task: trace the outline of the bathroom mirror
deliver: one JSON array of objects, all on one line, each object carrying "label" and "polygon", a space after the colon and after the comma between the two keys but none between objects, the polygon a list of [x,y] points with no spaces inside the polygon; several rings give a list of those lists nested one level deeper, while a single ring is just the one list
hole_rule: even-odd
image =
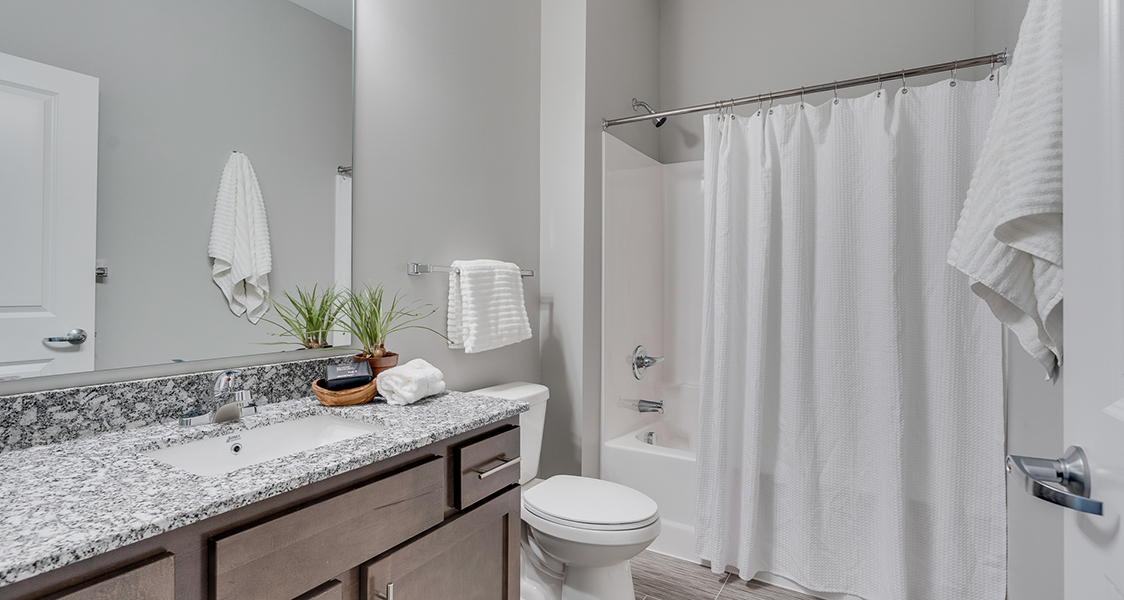
[{"label": "bathroom mirror", "polygon": [[[93,326],[76,323],[65,328],[84,328],[93,344],[93,367],[96,371],[280,352],[297,347],[268,345],[279,328],[263,320],[255,324],[233,314],[212,277],[208,246],[217,191],[224,166],[234,150],[245,154],[253,165],[266,206],[272,259],[270,296],[337,282],[337,263],[350,265],[350,257],[336,257],[337,167],[352,164],[352,0],[35,0],[0,0],[0,53],[97,78],[96,221],[79,226],[96,229],[96,262],[108,275],[96,278],[92,261],[88,278],[95,282]],[[62,373],[19,358],[21,350],[8,334],[0,337],[0,380]],[[35,253],[3,252],[4,271],[37,271]],[[10,219],[21,207],[21,199],[0,186],[0,219]],[[282,356],[321,357],[317,351],[295,350]],[[57,352],[78,352],[81,346],[54,344]],[[47,299],[67,296],[67,288],[42,293]],[[10,279],[7,297],[0,289],[0,299],[18,296]],[[66,235],[51,231],[41,237],[65,239]],[[11,315],[18,300],[0,310]]]}]

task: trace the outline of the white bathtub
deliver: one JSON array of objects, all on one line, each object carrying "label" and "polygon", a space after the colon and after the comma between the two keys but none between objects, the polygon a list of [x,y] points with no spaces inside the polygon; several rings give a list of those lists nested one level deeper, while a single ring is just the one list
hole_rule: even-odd
[{"label": "white bathtub", "polygon": [[[604,443],[601,457],[601,478],[631,487],[649,496],[658,504],[662,528],[660,535],[650,548],[655,551],[687,560],[697,562],[694,546],[696,460],[694,438],[686,431],[665,422],[657,422]],[[655,445],[645,444],[646,433],[655,431]]]},{"label": "white bathtub", "polygon": [[[649,425],[608,441],[603,446],[601,460],[601,478],[623,484],[643,492],[658,503],[662,527],[661,534],[649,548],[654,551],[697,563],[701,562],[694,550],[695,546],[696,442],[695,437],[683,429],[664,421],[657,421]],[[755,575],[754,579],[824,600],[862,600],[849,595],[816,593],[784,577],[762,572]],[[655,432],[655,445],[644,442],[649,432]]]}]

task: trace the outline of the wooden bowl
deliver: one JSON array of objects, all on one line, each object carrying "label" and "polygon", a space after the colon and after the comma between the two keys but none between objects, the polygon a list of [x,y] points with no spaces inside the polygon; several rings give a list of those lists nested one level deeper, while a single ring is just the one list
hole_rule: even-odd
[{"label": "wooden bowl", "polygon": [[311,383],[314,394],[320,403],[326,406],[345,406],[362,404],[370,401],[377,395],[376,382],[373,378],[370,383],[357,387],[338,391],[328,390],[321,385],[325,379],[321,378]]}]

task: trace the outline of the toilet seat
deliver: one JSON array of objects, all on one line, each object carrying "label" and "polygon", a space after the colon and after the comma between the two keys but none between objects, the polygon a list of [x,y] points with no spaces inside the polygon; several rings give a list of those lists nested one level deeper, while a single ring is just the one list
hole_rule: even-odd
[{"label": "toilet seat", "polygon": [[611,482],[592,478],[561,475],[550,478],[523,493],[524,512],[533,515],[537,521],[544,521],[570,529],[601,531],[624,531],[642,529],[658,521],[658,507],[655,502],[640,492],[625,486]]}]

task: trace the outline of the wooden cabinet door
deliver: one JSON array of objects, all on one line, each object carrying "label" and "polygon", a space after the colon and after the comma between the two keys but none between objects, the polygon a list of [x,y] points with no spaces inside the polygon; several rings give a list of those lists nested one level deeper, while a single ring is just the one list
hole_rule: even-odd
[{"label": "wooden cabinet door", "polygon": [[520,540],[520,487],[515,486],[466,512],[460,513],[429,533],[381,556],[362,566],[360,572],[361,598],[368,600],[432,600],[446,598],[461,600],[519,600]]}]

